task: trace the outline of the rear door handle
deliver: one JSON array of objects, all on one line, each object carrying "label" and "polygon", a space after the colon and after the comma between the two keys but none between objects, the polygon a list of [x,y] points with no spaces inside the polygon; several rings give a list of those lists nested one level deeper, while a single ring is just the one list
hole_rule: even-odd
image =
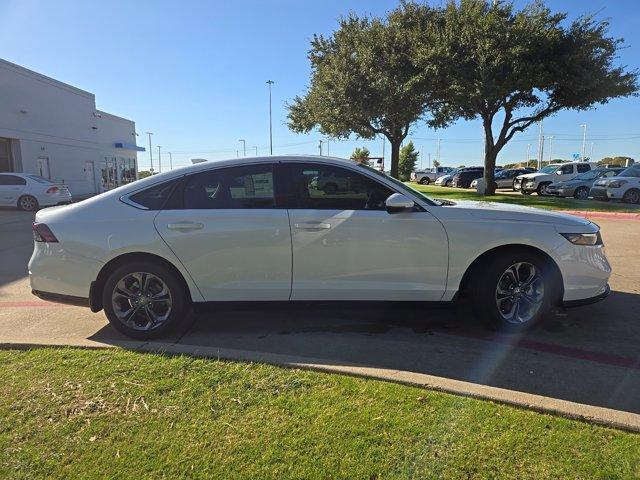
[{"label": "rear door handle", "polygon": [[180,231],[185,232],[193,230],[199,230],[204,228],[204,224],[197,222],[179,222],[177,223],[169,223],[166,227],[170,230]]},{"label": "rear door handle", "polygon": [[303,222],[301,223],[295,223],[294,225],[296,229],[311,231],[327,230],[331,228],[331,224],[322,222]]}]

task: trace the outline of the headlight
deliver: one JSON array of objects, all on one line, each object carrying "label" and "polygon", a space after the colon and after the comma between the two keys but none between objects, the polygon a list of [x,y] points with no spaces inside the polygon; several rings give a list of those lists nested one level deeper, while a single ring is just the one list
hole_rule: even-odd
[{"label": "headlight", "polygon": [[624,185],[628,183],[628,181],[624,180],[616,180],[609,183],[608,186],[614,188],[619,188]]},{"label": "headlight", "polygon": [[572,243],[576,245],[585,245],[589,246],[602,245],[602,239],[599,231],[596,233],[587,233],[583,234],[573,233],[562,233],[561,235],[563,236]]}]

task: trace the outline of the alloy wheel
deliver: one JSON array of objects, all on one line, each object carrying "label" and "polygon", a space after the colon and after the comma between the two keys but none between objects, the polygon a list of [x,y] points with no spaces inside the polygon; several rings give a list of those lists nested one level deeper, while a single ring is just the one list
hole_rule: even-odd
[{"label": "alloy wheel", "polygon": [[499,312],[505,321],[514,324],[522,324],[531,321],[542,307],[544,296],[544,283],[541,273],[533,264],[526,262],[517,262],[505,270],[498,281],[495,293],[496,304]]},{"label": "alloy wheel", "polygon": [[630,203],[635,204],[640,203],[640,192],[636,190],[628,190],[624,195],[623,199],[626,203]]},{"label": "alloy wheel", "polygon": [[579,188],[575,193],[576,198],[581,200],[585,200],[589,197],[588,196],[589,191],[585,188]]},{"label": "alloy wheel", "polygon": [[34,211],[37,205],[37,202],[35,198],[30,196],[24,196],[20,198],[20,206],[23,210],[28,211]]},{"label": "alloy wheel", "polygon": [[155,329],[164,323],[172,312],[172,298],[171,293],[164,281],[157,276],[147,272],[135,272],[126,275],[118,281],[112,293],[112,305],[114,313],[120,322],[126,326],[135,330],[144,331]]}]

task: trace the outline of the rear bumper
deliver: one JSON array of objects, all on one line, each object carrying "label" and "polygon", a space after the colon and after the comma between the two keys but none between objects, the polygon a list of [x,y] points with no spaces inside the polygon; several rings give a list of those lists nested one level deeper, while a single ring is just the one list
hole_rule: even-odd
[{"label": "rear bumper", "polygon": [[603,292],[595,296],[583,299],[568,301],[564,301],[562,304],[563,307],[568,308],[576,307],[586,305],[592,304],[602,300],[609,296],[611,290],[609,284],[606,284],[605,289]]},{"label": "rear bumper", "polygon": [[32,290],[32,294],[43,300],[51,302],[84,307],[90,307],[89,298],[78,297],[69,295],[60,294],[49,292],[45,292],[36,290]]}]

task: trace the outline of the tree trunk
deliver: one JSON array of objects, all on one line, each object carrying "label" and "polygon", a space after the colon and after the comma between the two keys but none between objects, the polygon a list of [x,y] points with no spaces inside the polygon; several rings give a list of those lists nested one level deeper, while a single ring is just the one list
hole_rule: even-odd
[{"label": "tree trunk", "polygon": [[495,167],[497,156],[499,149],[496,148],[494,141],[492,130],[492,117],[483,118],[483,123],[485,135],[484,156],[484,174],[485,188],[484,195],[487,196],[495,194]]},{"label": "tree trunk", "polygon": [[399,175],[399,165],[400,147],[403,139],[396,139],[390,140],[391,146],[391,160],[390,175],[394,178],[398,179]]}]

